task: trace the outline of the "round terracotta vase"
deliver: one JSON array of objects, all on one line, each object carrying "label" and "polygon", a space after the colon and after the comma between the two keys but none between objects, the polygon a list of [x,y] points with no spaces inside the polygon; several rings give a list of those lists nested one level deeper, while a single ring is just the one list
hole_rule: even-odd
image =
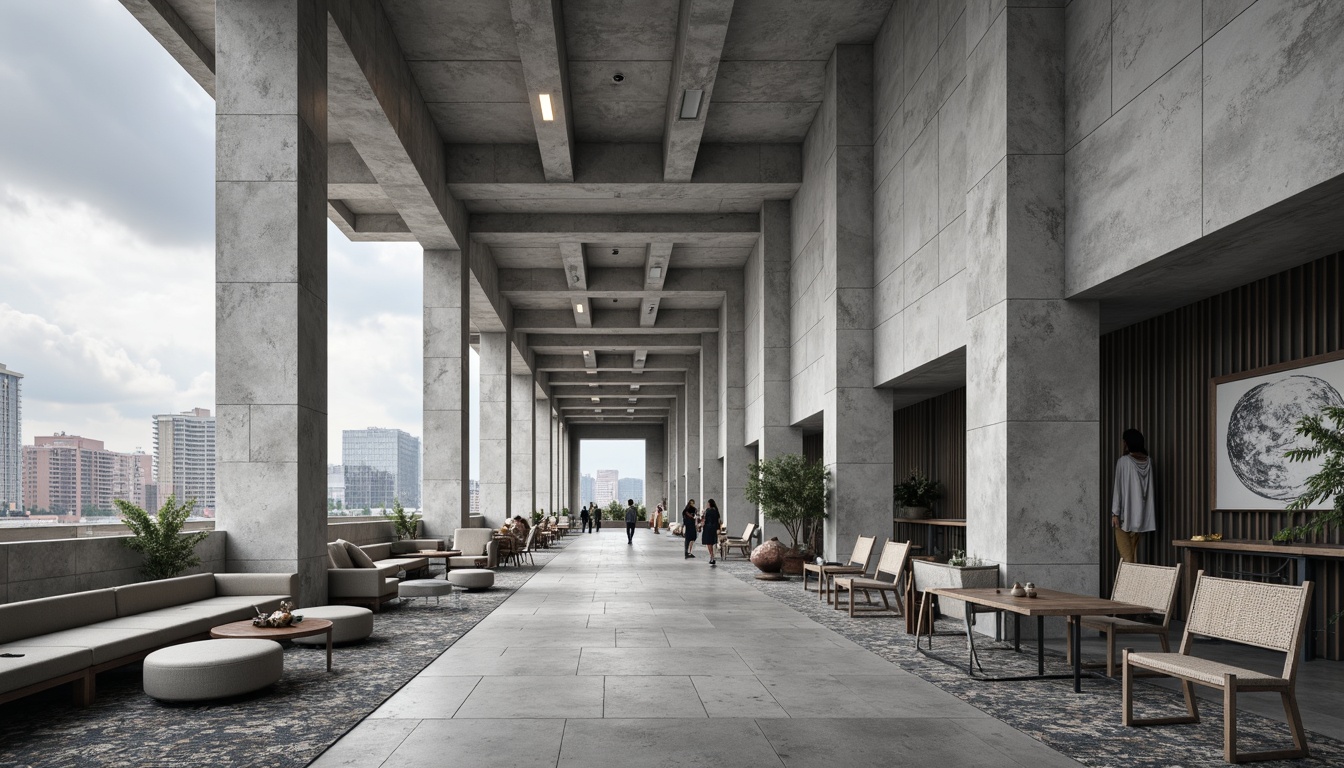
[{"label": "round terracotta vase", "polygon": [[761,571],[767,573],[779,573],[784,563],[784,557],[787,549],[775,536],[752,550],[750,557],[751,562]]}]

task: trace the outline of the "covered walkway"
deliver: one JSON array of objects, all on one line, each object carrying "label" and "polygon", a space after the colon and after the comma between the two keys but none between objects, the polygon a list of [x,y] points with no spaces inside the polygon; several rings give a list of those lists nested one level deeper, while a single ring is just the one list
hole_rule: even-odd
[{"label": "covered walkway", "polygon": [[842,764],[849,768],[920,763],[1046,768],[1077,763],[833,632],[722,569],[709,569],[702,547],[697,560],[684,561],[678,541],[640,529],[630,547],[621,529],[573,537],[556,559],[313,764],[321,767],[450,764],[459,756],[475,768],[499,766],[816,766]]}]

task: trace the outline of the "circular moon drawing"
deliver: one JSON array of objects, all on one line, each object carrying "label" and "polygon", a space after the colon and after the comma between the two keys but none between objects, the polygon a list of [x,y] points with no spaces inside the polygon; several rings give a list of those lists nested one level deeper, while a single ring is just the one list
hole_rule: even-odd
[{"label": "circular moon drawing", "polygon": [[1289,449],[1309,446],[1309,442],[1295,433],[1296,424],[1303,416],[1320,414],[1326,406],[1344,406],[1344,399],[1334,387],[1322,379],[1304,375],[1294,375],[1253,387],[1238,400],[1229,418],[1226,445],[1231,465],[1243,486],[1260,497],[1287,502],[1296,499],[1304,491],[1307,478],[1316,472],[1312,463],[1290,461],[1283,455]]}]

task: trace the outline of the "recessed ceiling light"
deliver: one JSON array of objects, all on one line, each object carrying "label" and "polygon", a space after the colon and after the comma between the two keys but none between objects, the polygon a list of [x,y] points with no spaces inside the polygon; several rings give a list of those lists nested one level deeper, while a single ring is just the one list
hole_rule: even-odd
[{"label": "recessed ceiling light", "polygon": [[[551,98],[550,94],[542,93],[539,98],[543,121],[553,121],[554,117]],[[683,112],[685,108],[683,104]]]},{"label": "recessed ceiling light", "polygon": [[583,350],[582,354],[586,357],[591,355],[591,352],[588,350]]},{"label": "recessed ceiling light", "polygon": [[589,382],[588,385],[590,387],[597,387],[599,383],[593,382]]},{"label": "recessed ceiling light", "polygon": [[592,375],[594,375],[598,372],[594,369],[587,369],[586,373]]},{"label": "recessed ceiling light", "polygon": [[575,307],[575,311],[580,314],[584,313],[584,308],[582,304],[576,304]]},{"label": "recessed ceiling light", "polygon": [[662,276],[662,267],[656,266],[649,269],[649,274],[650,278],[656,279]]},{"label": "recessed ceiling light", "polygon": [[636,411],[632,408],[627,409],[627,411],[628,414],[634,414],[635,412]]},{"label": "recessed ceiling light", "polygon": [[695,89],[689,89],[684,91],[679,115],[680,119],[686,119],[693,120],[699,118],[703,94],[703,90]]},{"label": "recessed ceiling light", "polygon": [[637,403],[637,398],[631,397],[632,398],[628,398],[628,403],[633,404]]},{"label": "recessed ceiling light", "polygon": [[596,403],[600,402],[600,398],[595,396],[590,398],[592,402]]},{"label": "recessed ceiling light", "polygon": [[640,388],[640,384],[630,384],[630,389],[637,392]]},{"label": "recessed ceiling light", "polygon": [[615,72],[612,77],[613,81],[619,83],[624,81],[625,76],[620,72]]}]

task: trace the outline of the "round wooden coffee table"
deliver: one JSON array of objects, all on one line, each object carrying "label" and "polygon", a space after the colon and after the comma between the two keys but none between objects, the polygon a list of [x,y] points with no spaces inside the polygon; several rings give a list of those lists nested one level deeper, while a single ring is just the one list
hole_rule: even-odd
[{"label": "round wooden coffee table", "polygon": [[333,624],[330,620],[315,618],[306,618],[300,623],[286,627],[255,627],[250,620],[238,621],[214,627],[210,631],[210,638],[266,639],[279,641],[322,634],[326,634],[326,663],[328,672],[332,667],[332,630]]},{"label": "round wooden coffee table", "polygon": [[407,553],[406,557],[422,557],[430,560],[439,559],[443,561],[445,573],[448,569],[447,563],[449,558],[462,555],[459,550],[450,549],[448,550],[422,550],[411,553]]}]

